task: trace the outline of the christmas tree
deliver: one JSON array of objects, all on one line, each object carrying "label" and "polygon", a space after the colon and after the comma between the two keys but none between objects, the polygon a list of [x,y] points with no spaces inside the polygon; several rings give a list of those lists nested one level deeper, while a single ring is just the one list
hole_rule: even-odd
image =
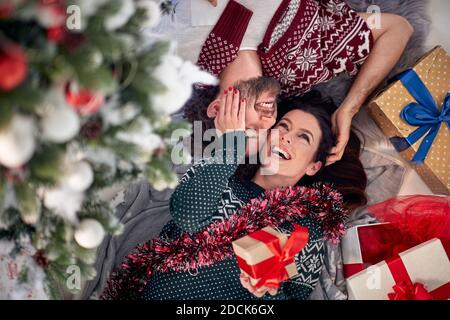
[{"label": "christmas tree", "polygon": [[[190,129],[186,122],[171,123],[169,115],[180,108],[189,97],[194,82],[213,83],[215,79],[174,55],[172,43],[159,41],[143,47],[142,28],[156,26],[161,15],[171,10],[171,1],[141,0],[0,0],[0,299],[61,297],[59,289],[80,289],[78,283],[95,275],[92,265],[96,257],[96,249],[106,233],[119,234],[121,227],[114,215],[114,209],[109,201],[102,200],[101,191],[114,184],[127,184],[144,177],[157,188],[173,187],[177,180],[171,166],[172,132],[179,128]],[[69,277],[78,273],[82,279],[75,278],[75,286],[68,285]]]}]

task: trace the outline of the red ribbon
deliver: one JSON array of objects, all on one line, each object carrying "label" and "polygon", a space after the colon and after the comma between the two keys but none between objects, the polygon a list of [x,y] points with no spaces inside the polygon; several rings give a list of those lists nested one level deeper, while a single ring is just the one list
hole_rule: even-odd
[{"label": "red ribbon", "polygon": [[359,272],[365,269],[367,264],[361,263],[353,263],[349,264],[344,264],[343,267],[344,278],[346,278],[346,279]]},{"label": "red ribbon", "polygon": [[256,289],[265,286],[271,288],[279,288],[281,282],[289,278],[289,275],[286,270],[286,266],[294,262],[294,256],[302,250],[306,245],[308,241],[309,233],[307,228],[296,225],[294,225],[294,230],[291,234],[284,247],[281,248],[280,240],[275,236],[263,230],[256,231],[248,236],[262,242],[266,245],[273,255],[272,257],[254,265],[250,265],[244,260],[237,255],[237,260],[240,268],[252,278],[261,278],[255,286]]},{"label": "red ribbon", "polygon": [[433,300],[433,297],[424,286],[422,283],[416,283],[412,284],[412,283],[403,282],[393,286],[394,292],[387,295],[390,300]]},{"label": "red ribbon", "polygon": [[443,285],[430,292],[425,287],[422,283],[413,283],[401,258],[397,257],[386,261],[392,275],[396,283],[393,287],[394,292],[387,295],[390,300],[445,300],[450,298],[450,282]]}]

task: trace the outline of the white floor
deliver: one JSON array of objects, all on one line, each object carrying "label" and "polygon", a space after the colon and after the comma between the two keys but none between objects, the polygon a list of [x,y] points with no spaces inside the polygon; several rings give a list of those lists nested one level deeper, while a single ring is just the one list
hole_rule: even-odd
[{"label": "white floor", "polygon": [[450,25],[449,21],[450,7],[450,0],[430,0],[430,4],[429,13],[432,19],[432,24],[430,32],[426,45],[430,49],[437,45],[442,45],[450,54]]}]

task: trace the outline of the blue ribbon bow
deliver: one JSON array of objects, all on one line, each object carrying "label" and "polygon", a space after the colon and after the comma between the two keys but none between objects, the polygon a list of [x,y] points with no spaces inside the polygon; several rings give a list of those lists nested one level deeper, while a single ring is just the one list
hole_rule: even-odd
[{"label": "blue ribbon bow", "polygon": [[396,77],[398,78],[416,101],[409,104],[401,111],[400,116],[404,121],[410,125],[419,127],[406,138],[395,137],[390,139],[397,151],[402,151],[410,147],[426,134],[416,153],[411,161],[416,164],[422,164],[428,153],[440,129],[442,123],[445,122],[450,131],[450,91],[446,96],[440,112],[434,99],[425,85],[413,69],[409,69]]}]

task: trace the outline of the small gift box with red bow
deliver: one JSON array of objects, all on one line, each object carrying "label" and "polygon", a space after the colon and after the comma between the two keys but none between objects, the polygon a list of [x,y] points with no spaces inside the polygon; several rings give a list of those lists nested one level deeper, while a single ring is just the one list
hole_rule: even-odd
[{"label": "small gift box with red bow", "polygon": [[353,275],[347,279],[347,288],[350,300],[433,300],[443,300],[450,299],[450,264],[449,259],[443,246],[439,239],[432,239],[405,251],[395,256],[369,267],[358,273]]},{"label": "small gift box with red bow", "polygon": [[290,236],[280,232],[271,227],[264,228],[232,242],[233,249],[236,255],[237,260],[242,273],[246,274],[250,279],[250,283],[257,288],[264,286],[271,288],[279,288],[281,282],[293,277],[298,274],[294,258],[306,245],[308,241],[308,229],[294,224],[294,230]]}]

